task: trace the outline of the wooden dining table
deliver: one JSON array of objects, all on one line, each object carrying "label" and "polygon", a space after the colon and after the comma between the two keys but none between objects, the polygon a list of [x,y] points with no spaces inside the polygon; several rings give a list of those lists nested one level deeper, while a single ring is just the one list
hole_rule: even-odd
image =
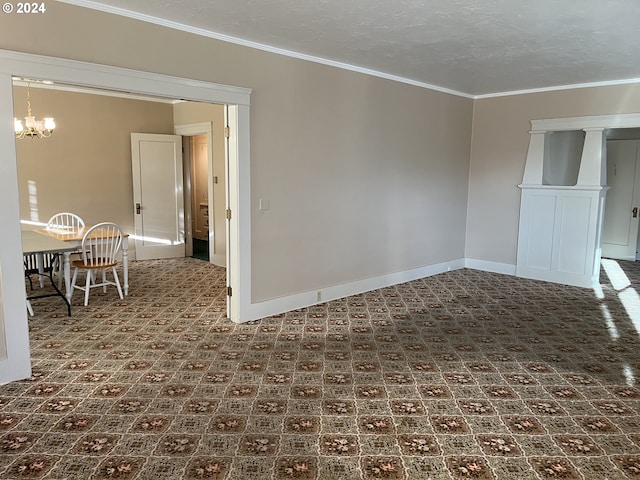
[{"label": "wooden dining table", "polygon": [[[63,252],[63,272],[66,291],[66,297],[70,302],[72,294],[70,286],[70,255],[80,247],[85,233],[91,226],[78,230],[56,229],[48,229],[46,228],[33,230],[36,234],[55,239],[62,242],[71,247],[71,251],[67,251]],[[123,289],[124,295],[128,295],[129,284],[128,265],[128,234],[123,232],[122,250],[123,278]]]}]

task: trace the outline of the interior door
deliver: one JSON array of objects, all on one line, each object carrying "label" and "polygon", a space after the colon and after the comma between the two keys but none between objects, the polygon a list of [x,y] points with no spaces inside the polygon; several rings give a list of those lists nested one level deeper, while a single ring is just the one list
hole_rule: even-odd
[{"label": "interior door", "polygon": [[636,140],[608,140],[607,145],[607,183],[610,188],[606,195],[605,210],[602,237],[602,256],[622,260],[635,260],[640,216],[640,169],[638,165],[638,146],[640,142]]},{"label": "interior door", "polygon": [[136,260],[185,257],[184,212],[182,157],[182,138],[178,135],[168,135],[131,133],[135,236]]}]

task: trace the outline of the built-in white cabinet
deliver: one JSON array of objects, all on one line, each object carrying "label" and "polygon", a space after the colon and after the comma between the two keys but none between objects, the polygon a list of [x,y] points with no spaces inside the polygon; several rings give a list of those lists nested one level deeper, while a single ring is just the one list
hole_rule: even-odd
[{"label": "built-in white cabinet", "polygon": [[578,130],[548,131],[542,124],[538,130],[534,124],[529,147],[521,191],[521,204],[516,272],[517,276],[585,287],[595,286],[599,280],[600,256],[600,239],[606,189],[606,173],[603,166],[605,144],[604,128]]}]

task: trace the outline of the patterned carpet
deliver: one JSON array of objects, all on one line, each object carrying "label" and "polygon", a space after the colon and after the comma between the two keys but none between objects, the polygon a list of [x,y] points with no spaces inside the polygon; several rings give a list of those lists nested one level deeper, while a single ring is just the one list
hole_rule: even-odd
[{"label": "patterned carpet", "polygon": [[0,387],[0,479],[7,479],[381,479],[640,479],[640,353],[640,267],[628,262],[611,283],[604,276],[602,293],[465,269],[236,326],[225,318],[225,270],[195,259],[132,262],[130,295],[119,301],[115,290],[92,292],[88,308],[75,296],[71,318],[58,297],[34,301],[35,316],[30,319],[33,378]]}]

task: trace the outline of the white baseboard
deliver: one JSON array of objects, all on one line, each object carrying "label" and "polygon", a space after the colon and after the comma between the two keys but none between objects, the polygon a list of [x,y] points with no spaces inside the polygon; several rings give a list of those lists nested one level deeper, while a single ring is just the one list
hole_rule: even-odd
[{"label": "white baseboard", "polygon": [[[254,320],[338,299],[423,278],[452,270],[460,269],[465,267],[465,258],[455,260],[384,275],[324,288],[316,290],[251,304],[249,309],[245,309],[250,313],[241,320],[242,322]],[[320,294],[320,300],[317,299]]]},{"label": "white baseboard", "polygon": [[503,263],[480,260],[466,258],[464,264],[465,267],[467,268],[489,272],[493,273],[497,273],[509,275],[516,275],[516,264],[507,264]]}]

